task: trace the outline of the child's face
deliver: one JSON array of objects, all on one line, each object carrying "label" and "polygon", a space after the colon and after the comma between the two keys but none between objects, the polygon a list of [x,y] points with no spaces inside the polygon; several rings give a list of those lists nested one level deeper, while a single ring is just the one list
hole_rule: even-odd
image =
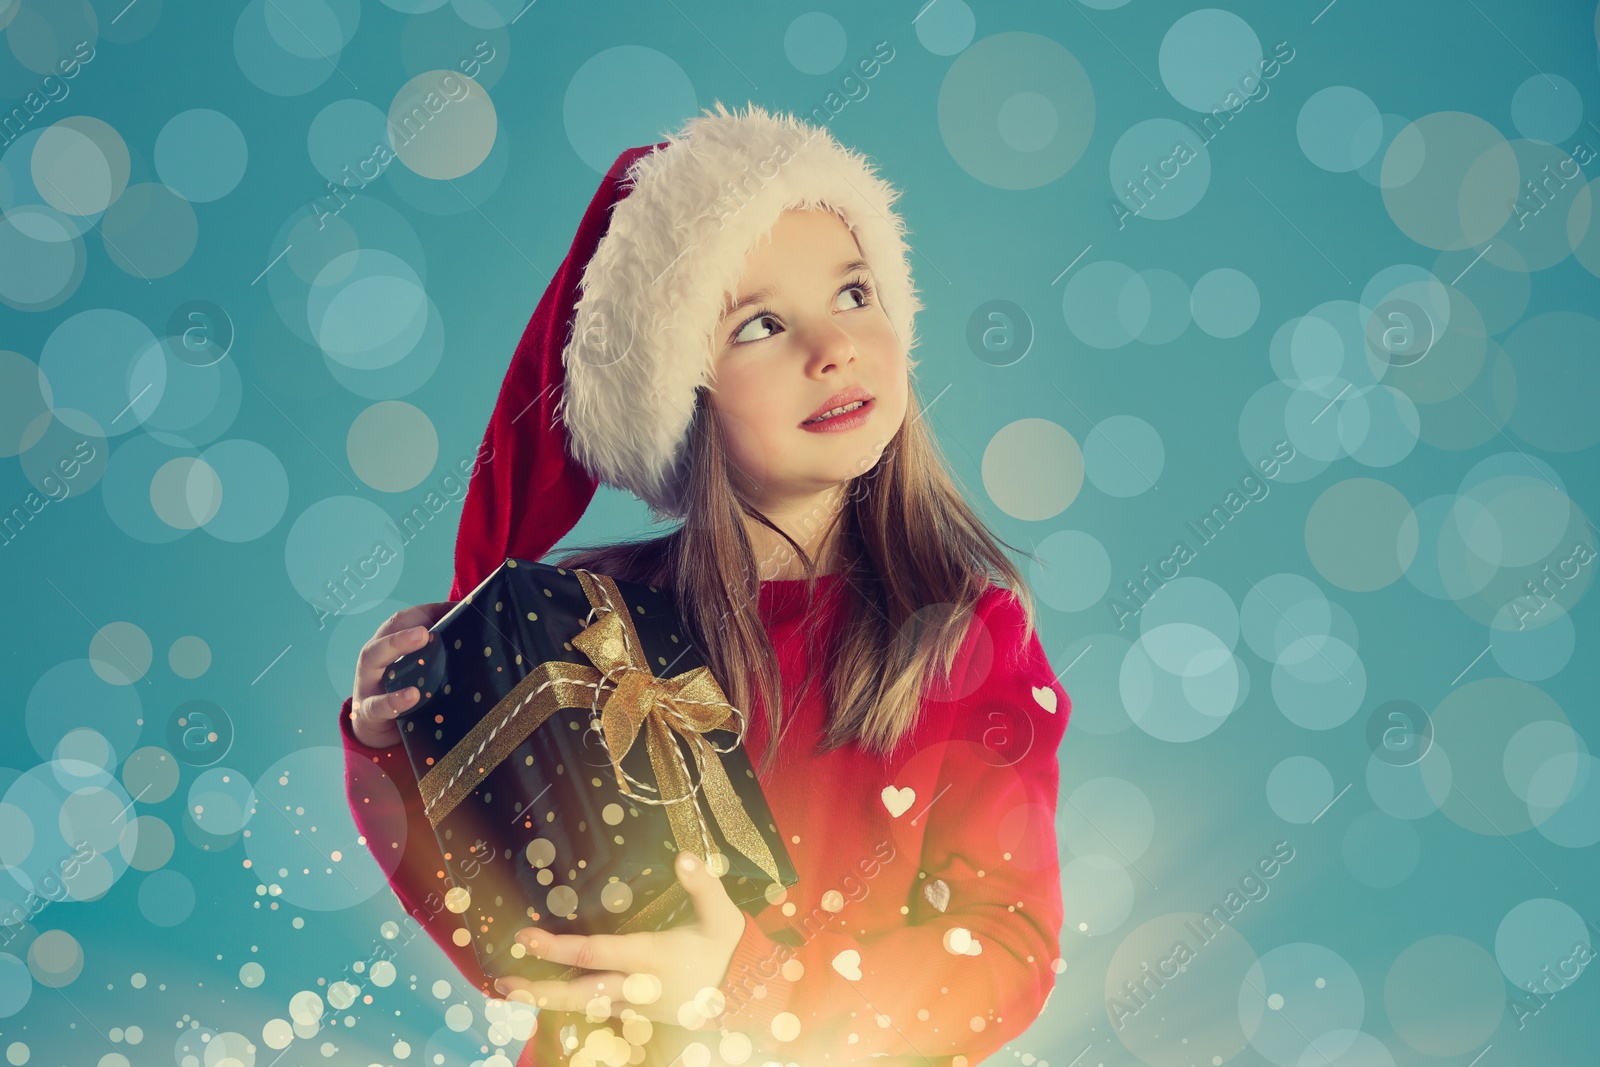
[{"label": "child's face", "polygon": [[[772,229],[770,240],[754,249],[729,307],[764,289],[771,294],[724,315],[713,337],[714,359],[711,401],[725,429],[730,458],[753,504],[763,509],[806,501],[872,469],[903,421],[907,407],[908,371],[904,350],[878,300],[875,280],[866,268],[840,269],[864,258],[846,224],[830,210],[786,210]],[[873,397],[860,424],[833,432],[815,432],[800,425],[836,395],[857,386]]]}]

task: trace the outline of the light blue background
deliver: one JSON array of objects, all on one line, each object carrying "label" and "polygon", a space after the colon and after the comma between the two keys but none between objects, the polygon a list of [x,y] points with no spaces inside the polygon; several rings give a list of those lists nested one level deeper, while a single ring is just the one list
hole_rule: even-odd
[{"label": "light blue background", "polygon": [[[1042,1017],[994,1060],[1029,1064],[1576,1065],[1592,1062],[1600,993],[1587,973],[1540,1000],[1524,989],[1600,934],[1593,582],[1597,483],[1600,230],[1591,202],[1600,134],[1592,4],[1243,2],[1216,9],[1149,0],[986,5],[509,4],[496,0],[256,0],[237,6],[0,1],[0,103],[51,100],[4,132],[0,168],[0,508],[24,508],[0,541],[8,668],[0,682],[0,909],[35,907],[34,889],[84,838],[99,855],[0,950],[0,1048],[12,1063],[475,1063],[522,1046],[425,937],[408,940],[401,913],[344,808],[335,716],[361,645],[391,610],[447,596],[461,492],[511,351],[609,162],[717,101],[788,110],[822,121],[901,189],[922,294],[921,397],[954,471],[1000,537],[1031,550],[1044,644],[1075,704],[1062,756],[1063,968]],[[402,87],[479,58],[477,85],[377,174],[373,151]],[[1143,1007],[1119,989],[1242,882],[1253,893],[1222,936]],[[418,507],[403,553],[321,627],[324,584]],[[604,488],[568,544],[645,532],[643,504]],[[323,229],[312,207],[348,164],[372,177]],[[1262,59],[1291,53],[1246,100],[1203,123]],[[392,985],[347,970],[382,943],[397,950]],[[1167,583],[1143,610],[1125,588],[1168,562]],[[69,80],[48,73],[82,41],[94,51]],[[1294,856],[1256,884],[1247,876],[1282,841]],[[1286,439],[1295,457],[1261,480],[1255,465]],[[1172,160],[1139,200],[1125,184]],[[1191,527],[1218,507],[1214,537]],[[338,1009],[340,977],[362,984]]]}]

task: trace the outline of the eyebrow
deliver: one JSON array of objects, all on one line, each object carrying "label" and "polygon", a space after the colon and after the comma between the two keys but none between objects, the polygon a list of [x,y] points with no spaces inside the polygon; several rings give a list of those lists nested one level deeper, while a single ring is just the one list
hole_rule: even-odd
[{"label": "eyebrow", "polygon": [[[772,290],[767,288],[752,292],[737,302],[725,308],[723,318],[733,315],[744,307],[770,299],[772,295]],[[844,264],[837,270],[836,277],[841,277],[859,271],[870,271],[870,265],[863,259],[855,259]]]}]

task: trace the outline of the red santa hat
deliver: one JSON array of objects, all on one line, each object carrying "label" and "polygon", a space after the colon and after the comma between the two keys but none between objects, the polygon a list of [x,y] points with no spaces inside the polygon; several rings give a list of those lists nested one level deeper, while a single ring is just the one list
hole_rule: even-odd
[{"label": "red santa hat", "polygon": [[786,209],[830,208],[847,224],[874,276],[879,300],[914,367],[915,315],[922,307],[911,277],[904,222],[893,208],[900,192],[877,176],[867,158],[840,145],[827,130],[750,103],[743,114],[716,103],[662,143],[624,150],[603,179],[580,224],[569,253],[543,294],[510,362],[465,499],[456,545],[456,572],[450,600],[460,599],[508,557],[540,559],[579,521],[600,482],[628,490],[647,503],[659,519],[685,515],[687,441],[698,387],[711,381],[714,330],[753,250]]}]

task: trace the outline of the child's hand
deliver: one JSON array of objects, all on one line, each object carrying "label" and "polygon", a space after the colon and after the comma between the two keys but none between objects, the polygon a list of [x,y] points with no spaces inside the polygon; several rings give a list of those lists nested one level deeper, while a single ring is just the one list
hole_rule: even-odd
[{"label": "child's hand", "polygon": [[355,675],[351,712],[353,733],[361,743],[372,748],[388,748],[400,743],[400,732],[393,718],[414,705],[420,697],[414,686],[393,694],[385,692],[382,684],[385,672],[394,661],[404,654],[423,648],[429,639],[428,628],[449,612],[455,602],[441,602],[415,606],[396,613],[383,623],[359,654]]},{"label": "child's hand", "polygon": [[[732,902],[723,885],[692,852],[682,852],[678,858],[679,877],[696,910],[696,922],[660,931],[592,935],[552,934],[529,926],[515,935],[534,957],[598,972],[580,975],[568,981],[532,981],[510,976],[497,979],[495,985],[507,998],[556,1011],[588,1012],[592,1016],[619,1016],[625,1007],[656,1022],[684,1025],[692,1021],[679,1014],[682,1005],[694,1006],[701,991],[719,989],[744,930],[744,912]],[[700,1000],[700,1007],[719,1014],[723,1005],[719,996]]]}]

